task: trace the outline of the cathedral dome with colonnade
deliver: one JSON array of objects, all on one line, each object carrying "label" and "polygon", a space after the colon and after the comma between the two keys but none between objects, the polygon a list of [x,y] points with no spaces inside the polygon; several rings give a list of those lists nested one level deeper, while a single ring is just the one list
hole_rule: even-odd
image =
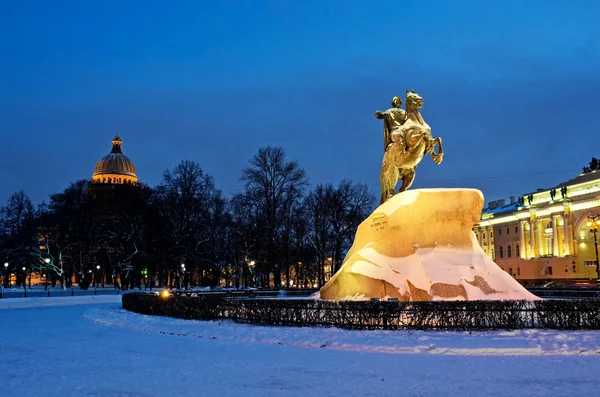
[{"label": "cathedral dome with colonnade", "polygon": [[137,185],[138,180],[135,167],[133,163],[122,151],[122,141],[117,132],[112,141],[112,149],[110,153],[104,157],[96,164],[92,178],[92,184],[116,184]]}]

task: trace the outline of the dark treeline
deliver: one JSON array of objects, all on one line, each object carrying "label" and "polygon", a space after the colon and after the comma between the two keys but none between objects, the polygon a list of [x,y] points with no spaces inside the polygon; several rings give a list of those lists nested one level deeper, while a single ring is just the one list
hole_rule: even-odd
[{"label": "dark treeline", "polygon": [[165,171],[161,183],[153,188],[144,185],[132,186],[91,185],[86,179],[72,183],[62,192],[50,195],[49,201],[35,208],[22,190],[12,195],[0,211],[0,260],[4,285],[10,282],[25,286],[33,278],[51,285],[70,286],[73,281],[82,285],[93,283],[125,288],[157,286],[164,287],[224,286],[241,287],[307,287],[320,286],[339,268],[358,226],[374,208],[376,200],[366,185],[344,180],[337,185],[321,184],[309,189],[307,175],[297,162],[287,160],[283,148],[267,147],[260,149],[241,172],[242,192],[227,199],[215,186],[213,178],[205,173],[199,164],[192,161],[183,161],[173,169]]}]

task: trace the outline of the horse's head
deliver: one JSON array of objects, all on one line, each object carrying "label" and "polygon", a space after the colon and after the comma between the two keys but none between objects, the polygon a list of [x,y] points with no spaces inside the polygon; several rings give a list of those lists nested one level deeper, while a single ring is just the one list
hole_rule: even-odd
[{"label": "horse's head", "polygon": [[423,105],[423,98],[416,93],[415,92],[413,88],[412,92],[406,91],[406,108],[407,112],[410,112],[416,109],[420,109]]}]

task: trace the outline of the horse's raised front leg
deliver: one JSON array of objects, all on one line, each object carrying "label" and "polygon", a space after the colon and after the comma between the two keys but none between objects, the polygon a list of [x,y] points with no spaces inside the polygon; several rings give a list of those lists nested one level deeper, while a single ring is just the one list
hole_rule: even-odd
[{"label": "horse's raised front leg", "polygon": [[[432,155],[433,161],[438,165],[442,162],[443,158],[443,154],[442,141],[440,137],[438,137],[432,140],[431,141],[430,152]],[[436,144],[438,147],[438,151],[436,154],[434,148]]]},{"label": "horse's raised front leg", "polygon": [[424,139],[428,139],[428,134],[427,130],[412,128],[407,131],[405,135],[406,137],[406,142],[409,149],[414,148],[421,143]]}]

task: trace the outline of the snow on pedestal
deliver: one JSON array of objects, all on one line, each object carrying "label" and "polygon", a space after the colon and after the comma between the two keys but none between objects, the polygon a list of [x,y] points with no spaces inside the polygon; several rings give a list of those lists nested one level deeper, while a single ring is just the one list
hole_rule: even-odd
[{"label": "snow on pedestal", "polygon": [[358,228],[353,245],[347,255],[341,268],[320,291],[320,298],[330,300],[358,300],[374,298],[395,298],[414,301],[441,300],[532,300],[539,299],[524,288],[490,259],[481,248],[472,230],[473,225],[479,221],[484,200],[481,191],[474,189],[416,189],[397,194],[375,210]]}]

